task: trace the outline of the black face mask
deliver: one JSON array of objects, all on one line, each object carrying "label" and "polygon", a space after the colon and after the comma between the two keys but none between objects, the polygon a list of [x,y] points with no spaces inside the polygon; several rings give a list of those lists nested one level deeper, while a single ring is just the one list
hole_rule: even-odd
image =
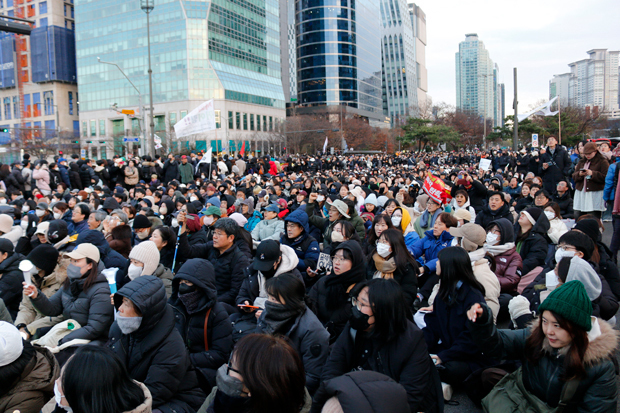
[{"label": "black face mask", "polygon": [[277,268],[273,268],[273,267],[266,271],[261,271],[261,272],[266,279],[268,279],[272,278],[275,274],[277,270]]},{"label": "black face mask", "polygon": [[354,305],[352,307],[352,315],[349,320],[351,328],[352,328],[358,331],[363,331],[367,330],[370,326],[368,322],[370,316],[363,313]]},{"label": "black face mask", "polygon": [[191,286],[186,284],[179,284],[179,294],[187,294],[196,291],[196,286],[194,285]]}]

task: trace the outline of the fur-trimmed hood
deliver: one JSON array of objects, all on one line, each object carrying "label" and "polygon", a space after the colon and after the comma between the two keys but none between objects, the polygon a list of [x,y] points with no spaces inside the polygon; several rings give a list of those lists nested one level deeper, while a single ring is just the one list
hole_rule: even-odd
[{"label": "fur-trimmed hood", "polygon": [[[610,324],[600,318],[592,317],[592,329],[588,333],[589,343],[584,356],[584,362],[587,367],[595,365],[607,359],[613,358],[613,353],[618,346],[619,336],[619,331],[614,330]],[[551,347],[546,337],[543,342],[543,350],[549,354],[554,354],[556,350]],[[532,331],[537,328],[540,322],[540,316],[532,322],[530,328]],[[564,355],[568,352],[569,346],[558,350],[559,355]]]}]

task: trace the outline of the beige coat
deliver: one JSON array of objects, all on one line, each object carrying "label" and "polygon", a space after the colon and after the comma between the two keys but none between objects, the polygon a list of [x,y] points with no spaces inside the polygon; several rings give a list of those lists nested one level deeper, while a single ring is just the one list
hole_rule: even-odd
[{"label": "beige coat", "polygon": [[[30,299],[27,295],[23,294],[22,300],[20,304],[18,313],[14,325],[26,324],[27,328],[31,335],[35,333],[37,329],[44,327],[51,327],[64,320],[63,316],[51,317],[45,316],[34,308]],[[66,267],[69,260],[63,260],[56,267],[54,272],[49,275],[44,277],[39,288],[44,295],[49,298],[59,290],[66,277]]]}]

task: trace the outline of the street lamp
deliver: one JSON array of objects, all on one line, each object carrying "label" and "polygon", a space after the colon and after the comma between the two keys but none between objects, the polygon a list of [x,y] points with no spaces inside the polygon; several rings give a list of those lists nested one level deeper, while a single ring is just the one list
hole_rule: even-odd
[{"label": "street lamp", "polygon": [[[115,63],[111,62],[102,61],[99,56],[97,58],[98,62],[102,64],[106,64],[114,66],[119,70],[132,86],[138,94],[139,100],[139,110],[142,114],[143,106],[142,99],[142,95],[140,91],[136,86],[130,79],[119,65]],[[145,130],[142,127],[143,138],[146,142]],[[153,143],[152,136],[150,144],[152,148],[154,148]],[[151,114],[151,122],[153,122],[152,119],[152,111]],[[142,115],[142,120],[144,120],[144,115]]]},{"label": "street lamp", "polygon": [[152,78],[151,60],[150,43],[150,25],[149,14],[153,11],[154,7],[154,0],[141,0],[141,9],[146,13],[147,19],[147,34],[148,56],[148,64],[149,86],[149,95],[150,117],[150,134],[149,145],[152,151],[150,155],[155,156],[154,135],[153,99]]}]

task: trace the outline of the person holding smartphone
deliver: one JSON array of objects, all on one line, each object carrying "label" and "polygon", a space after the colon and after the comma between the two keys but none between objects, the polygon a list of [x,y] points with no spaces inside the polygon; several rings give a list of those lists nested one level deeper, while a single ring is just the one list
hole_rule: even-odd
[{"label": "person holding smartphone", "polygon": [[603,198],[605,179],[609,165],[608,161],[604,156],[600,154],[594,142],[588,142],[583,149],[583,156],[577,165],[572,176],[575,182],[575,190],[573,207],[575,220],[581,215],[589,213],[601,219],[602,211],[606,210],[605,202]]}]

